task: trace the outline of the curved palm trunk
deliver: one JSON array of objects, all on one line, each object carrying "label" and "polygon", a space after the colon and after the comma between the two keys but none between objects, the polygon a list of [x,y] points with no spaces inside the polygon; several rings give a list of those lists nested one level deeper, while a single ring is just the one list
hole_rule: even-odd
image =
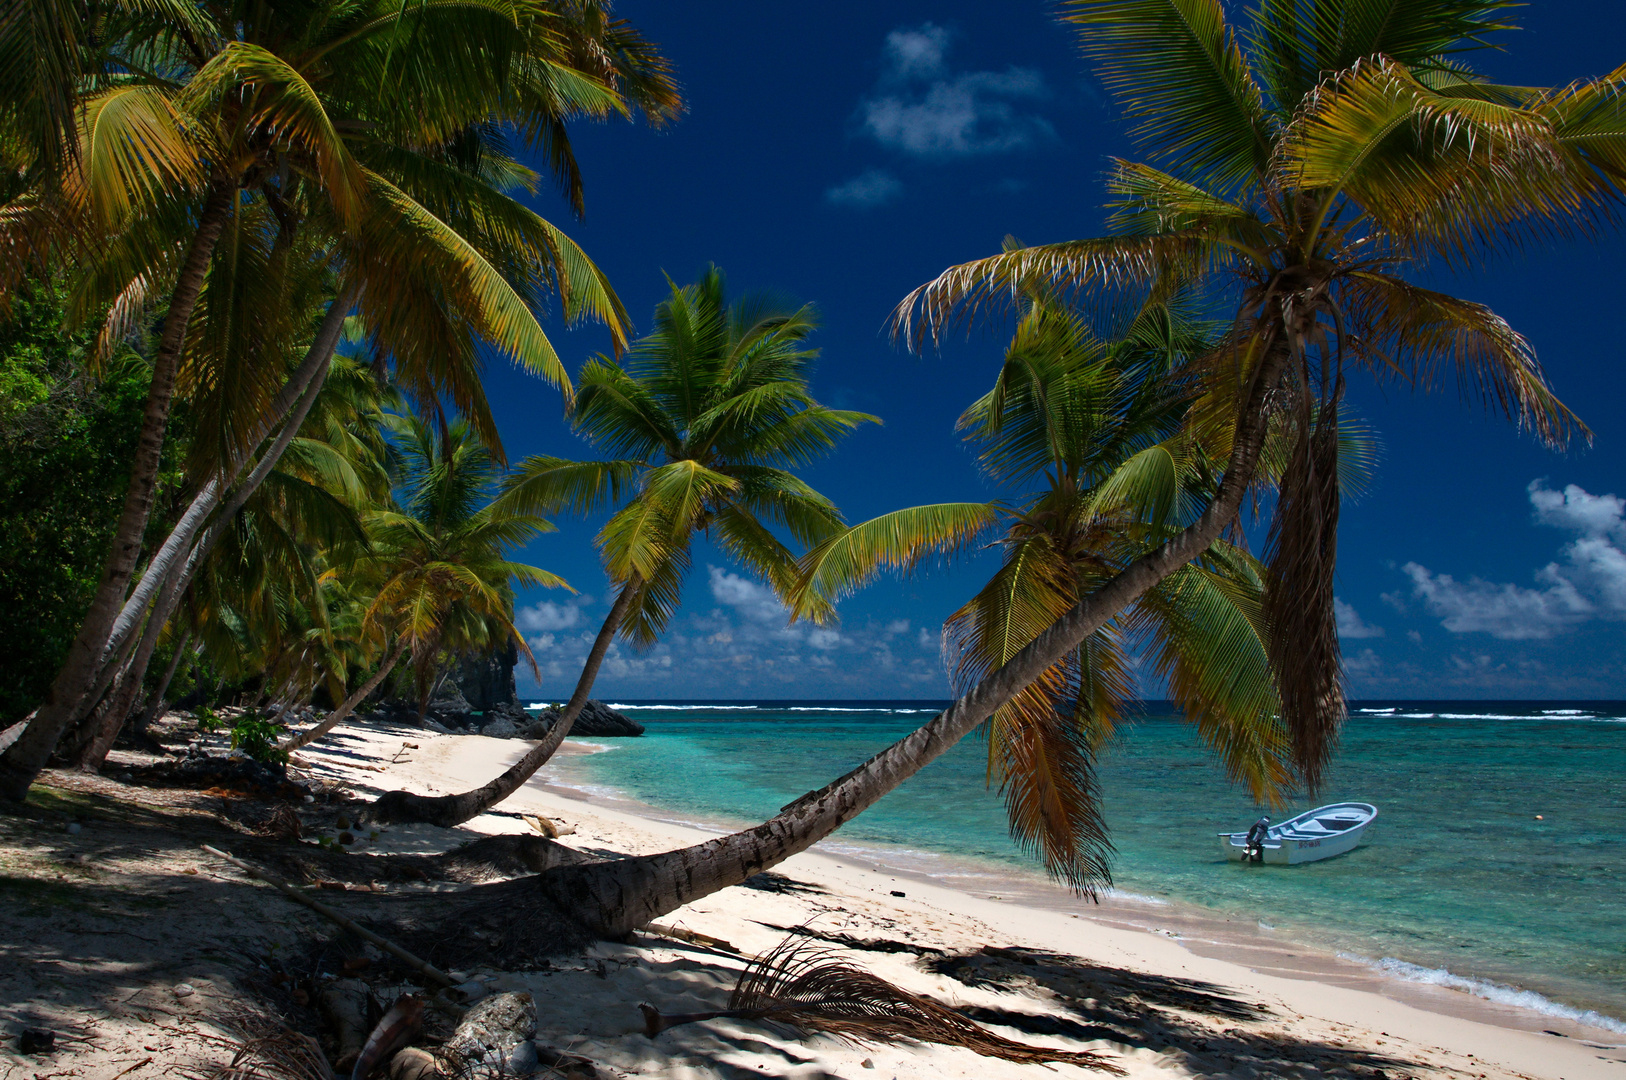
[{"label": "curved palm trunk", "polygon": [[561,715],[541,741],[499,776],[482,787],[455,795],[430,797],[397,790],[380,796],[371,809],[372,816],[380,822],[426,822],[446,827],[458,825],[484,812],[513,794],[547,762],[562,743],[588,700],[599,669],[630,604],[640,580],[636,574],[622,589],[595,639],[574,692]]},{"label": "curved palm trunk", "polygon": [[174,654],[159,683],[152,697],[136,721],[134,730],[137,737],[145,741],[149,740],[148,731],[151,725],[163,712],[167,703],[167,693],[184,660],[191,655],[190,649],[192,634],[190,629],[183,634],[182,640],[176,645]]},{"label": "curved palm trunk", "polygon": [[152,561],[115,623],[106,652],[109,660],[126,644],[150,601],[154,604],[138,648],[107,708],[86,719],[72,756],[80,770],[98,772],[134,705],[158,639],[193,576],[223,534],[225,524],[235,516],[272,471],[303,424],[321,390],[347,314],[359,290],[351,286],[333,301],[299,369],[291,376],[251,436],[251,445],[265,438],[277,421],[286,419],[275,441],[262,453],[253,471],[239,486],[217,520],[194,546],[192,542],[201,524],[218,505],[227,484],[239,474],[247,459],[240,458],[202,489]]},{"label": "curved palm trunk", "polygon": [[0,798],[21,802],[79,708],[84,695],[97,681],[110,631],[120,609],[142,547],[142,538],[152,507],[178,365],[187,326],[202,289],[212,254],[235,200],[237,186],[234,182],[217,184],[204,202],[196,231],[176,281],[156,355],[128,490],[98,588],[85,618],[57,676],[26,731],[0,759]]},{"label": "curved palm trunk", "polygon": [[240,486],[221,517],[229,519],[264,481],[302,425],[323,385],[343,329],[344,321],[360,290],[350,285],[333,300],[300,366],[293,372],[245,441],[246,450],[203,486],[153,558],[114,622],[103,656],[106,663],[140,622],[152,602],[191,560],[187,557],[201,528],[246,464],[249,453],[280,424],[282,429],[276,441],[262,454],[256,468]]},{"label": "curved palm trunk", "polygon": [[322,737],[344,720],[380,685],[401,659],[407,648],[407,641],[404,637],[398,643],[381,668],[322,721],[307,732],[292,735],[280,744],[279,749],[285,752],[291,752],[301,748]]},{"label": "curved palm trunk", "polygon": [[1157,549],[1140,558],[1090,594],[1003,665],[931,721],[824,788],[803,796],[757,827],[678,850],[552,869],[538,879],[549,899],[600,935],[617,938],[698,898],[736,884],[814,845],[935,760],[1151,587],[1207,549],[1235,519],[1255,471],[1265,429],[1264,398],[1281,373],[1281,352],[1268,350],[1248,397],[1224,476],[1214,499],[1197,522]]}]

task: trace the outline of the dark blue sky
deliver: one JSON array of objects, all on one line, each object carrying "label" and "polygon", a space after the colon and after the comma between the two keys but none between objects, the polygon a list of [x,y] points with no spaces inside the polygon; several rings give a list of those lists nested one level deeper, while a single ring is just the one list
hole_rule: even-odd
[{"label": "dark blue sky", "polygon": [[[769,289],[816,304],[822,315],[815,393],[827,403],[881,414],[886,426],[862,431],[807,476],[854,520],[917,503],[992,496],[951,427],[961,410],[992,383],[1002,331],[980,329],[938,354],[915,356],[894,347],[883,332],[888,312],[905,293],[951,264],[995,252],[1006,233],[1036,244],[1100,233],[1101,177],[1111,156],[1135,154],[1115,111],[1046,3],[888,3],[795,6],[718,0],[681,5],[625,0],[617,6],[678,65],[689,113],[662,132],[628,124],[578,128],[573,138],[586,176],[588,218],[573,223],[560,199],[545,193],[536,208],[575,236],[608,273],[641,330],[666,289],[663,273],[686,283],[709,261],[725,269],[735,292]],[[1615,493],[1626,494],[1621,407],[1626,398],[1618,324],[1621,232],[1593,242],[1531,253],[1437,284],[1493,307],[1533,341],[1559,394],[1593,427],[1595,444],[1555,454],[1445,386],[1428,395],[1356,381],[1350,400],[1382,436],[1384,455],[1372,492],[1343,513],[1338,594],[1353,696],[1626,698],[1626,525]],[[948,691],[935,637],[943,618],[974,591],[992,567],[986,556],[909,581],[884,580],[846,602],[834,632],[786,627],[766,591],[701,542],[682,611],[666,641],[647,654],[616,650],[596,697],[941,697]],[[1626,60],[1626,7],[1614,0],[1547,0],[1517,13],[1524,27],[1474,63],[1500,81],[1542,86],[1603,74]],[[605,582],[589,543],[599,522],[567,523],[527,551],[531,561],[565,575],[583,595],[538,592],[521,597],[521,618],[545,671],[539,695],[565,697],[605,609]],[[563,426],[558,394],[497,362],[487,380],[509,454],[588,452]],[[557,331],[554,342],[571,369],[608,342],[600,328]]]}]

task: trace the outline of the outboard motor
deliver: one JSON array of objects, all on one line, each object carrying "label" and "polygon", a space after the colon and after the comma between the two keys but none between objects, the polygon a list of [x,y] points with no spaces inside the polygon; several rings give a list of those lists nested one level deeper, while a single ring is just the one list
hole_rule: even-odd
[{"label": "outboard motor", "polygon": [[1270,820],[1269,816],[1264,816],[1250,828],[1245,839],[1245,848],[1244,861],[1263,863],[1263,844],[1268,835]]}]

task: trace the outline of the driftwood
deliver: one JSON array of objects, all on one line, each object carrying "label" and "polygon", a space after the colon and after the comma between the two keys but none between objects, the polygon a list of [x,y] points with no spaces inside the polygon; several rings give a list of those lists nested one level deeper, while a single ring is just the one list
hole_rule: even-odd
[{"label": "driftwood", "polygon": [[411,994],[400,997],[374,1027],[354,1063],[350,1080],[363,1080],[379,1065],[408,1043],[423,1027],[424,999]]},{"label": "driftwood", "polygon": [[725,1010],[666,1016],[649,1004],[640,1004],[649,1038],[675,1025],[717,1018],[773,1021],[809,1033],[826,1033],[857,1044],[910,1041],[960,1046],[979,1054],[1025,1064],[1060,1062],[1120,1075],[1124,1070],[1094,1052],[1053,1049],[1010,1040],[991,1032],[936,1001],[910,993],[844,960],[829,949],[795,935],[751,962],[743,971]]},{"label": "driftwood", "polygon": [[272,886],[285,895],[396,957],[432,981],[444,987],[452,987],[458,985],[449,975],[390,941],[364,928],[339,912],[307,896],[287,883],[266,872],[209,845],[202,845],[203,850],[234,865],[245,873]]}]

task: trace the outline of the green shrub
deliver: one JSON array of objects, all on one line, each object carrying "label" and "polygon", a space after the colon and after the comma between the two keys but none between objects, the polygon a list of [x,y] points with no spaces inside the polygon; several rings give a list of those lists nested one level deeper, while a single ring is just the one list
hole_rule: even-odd
[{"label": "green shrub", "polygon": [[278,747],[279,736],[282,732],[281,726],[257,715],[248,714],[243,716],[231,729],[231,746],[234,750],[239,749],[251,758],[265,764],[286,764],[290,755]]}]

